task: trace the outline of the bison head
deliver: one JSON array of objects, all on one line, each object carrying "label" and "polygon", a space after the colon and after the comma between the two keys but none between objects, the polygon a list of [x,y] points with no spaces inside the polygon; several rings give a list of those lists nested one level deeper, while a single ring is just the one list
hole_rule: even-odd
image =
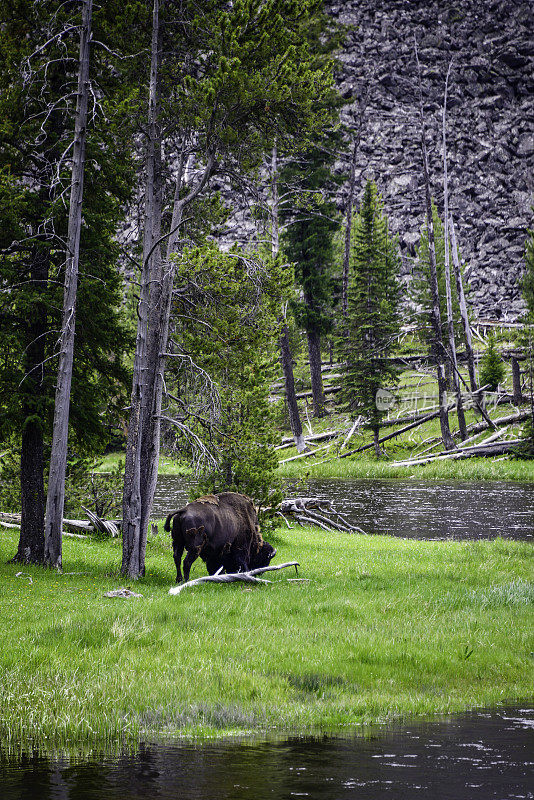
[{"label": "bison head", "polygon": [[254,569],[268,566],[270,562],[277,552],[275,548],[267,542],[263,540],[258,550],[253,556],[251,554],[250,569]]}]

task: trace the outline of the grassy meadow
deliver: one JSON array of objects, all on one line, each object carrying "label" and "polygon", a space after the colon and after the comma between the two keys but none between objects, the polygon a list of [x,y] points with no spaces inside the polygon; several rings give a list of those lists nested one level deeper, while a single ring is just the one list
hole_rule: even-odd
[{"label": "grassy meadow", "polygon": [[[276,535],[277,562],[299,560],[299,582],[292,569],[270,574],[271,585],[202,585],[169,597],[175,574],[169,539],[161,527],[149,537],[146,577],[132,587],[143,598],[109,599],[103,593],[124,585],[119,574],[121,541],[98,538],[64,540],[64,574],[6,563],[16,550],[17,532],[3,530],[0,535],[1,627],[0,741],[4,749],[126,745],[148,737],[248,735],[259,736],[337,730],[374,722],[531,700],[534,674],[534,578],[532,545],[511,541],[430,542],[329,533],[315,529],[282,529]],[[204,574],[204,565],[197,560],[191,578]]]}]

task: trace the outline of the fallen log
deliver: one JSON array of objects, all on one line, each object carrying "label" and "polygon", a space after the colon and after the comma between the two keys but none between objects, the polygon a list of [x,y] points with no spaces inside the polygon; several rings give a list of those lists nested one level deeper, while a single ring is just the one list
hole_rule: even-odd
[{"label": "fallen log", "polygon": [[309,457],[319,452],[329,449],[332,445],[332,443],[328,444],[310,451],[305,452],[279,461],[280,465],[296,460]]},{"label": "fallen log", "polygon": [[[89,536],[84,534],[80,534],[64,531],[62,531],[62,536],[74,538],[78,538],[82,539],[85,538],[89,538]],[[5,528],[14,529],[20,529],[21,525],[20,523],[10,523],[0,520],[0,526]]]},{"label": "fallen log", "polygon": [[524,439],[516,439],[503,442],[494,442],[489,444],[472,446],[465,449],[460,449],[447,453],[435,454],[422,459],[416,459],[393,462],[387,462],[388,466],[392,467],[405,466],[415,466],[441,460],[451,460],[475,457],[490,457],[507,453],[512,452],[519,446],[524,443]]},{"label": "fallen log", "polygon": [[257,584],[267,584],[272,582],[255,576],[263,574],[268,571],[276,571],[287,567],[294,566],[298,576],[298,570],[299,562],[294,561],[284,563],[280,565],[273,565],[244,572],[236,573],[220,574],[223,567],[214,575],[203,576],[172,588],[168,591],[170,595],[177,595],[186,588],[205,583],[224,583],[239,582]]},{"label": "fallen log", "polygon": [[[304,436],[304,442],[307,444],[335,438],[340,435],[340,431],[334,430],[316,434]],[[295,446],[295,441],[293,437],[284,437],[279,445],[274,448],[276,450],[284,449]]]},{"label": "fallen log", "polygon": [[315,525],[332,532],[336,531],[350,533],[366,533],[360,528],[350,523],[348,519],[336,511],[331,501],[326,499],[311,497],[297,497],[283,500],[277,508],[277,514],[281,516],[290,528],[286,514],[300,526]]},{"label": "fallen log", "polygon": [[82,508],[86,513],[90,521],[99,532],[104,533],[113,537],[118,537],[119,533],[117,525],[112,520],[103,520],[91,511],[88,509],[82,506]]}]

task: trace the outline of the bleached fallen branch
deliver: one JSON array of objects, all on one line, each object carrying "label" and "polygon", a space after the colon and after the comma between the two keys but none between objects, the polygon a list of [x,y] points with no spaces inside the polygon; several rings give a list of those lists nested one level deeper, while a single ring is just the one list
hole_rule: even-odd
[{"label": "bleached fallen branch", "polygon": [[349,533],[359,532],[366,533],[362,529],[350,523],[348,519],[335,510],[331,501],[325,499],[310,497],[298,497],[283,500],[277,509],[277,514],[283,518],[290,528],[286,515],[290,515],[291,519],[301,526],[308,525],[315,525],[329,531],[339,531]]},{"label": "bleached fallen branch", "polygon": [[220,574],[222,568],[214,575],[203,576],[174,587],[169,590],[169,595],[178,595],[183,589],[206,583],[221,583],[240,582],[252,584],[266,584],[272,582],[255,577],[268,571],[274,571],[289,567],[294,566],[298,575],[297,567],[299,566],[299,562],[292,561],[284,563],[280,565],[273,565],[252,570],[247,572],[237,573]]}]

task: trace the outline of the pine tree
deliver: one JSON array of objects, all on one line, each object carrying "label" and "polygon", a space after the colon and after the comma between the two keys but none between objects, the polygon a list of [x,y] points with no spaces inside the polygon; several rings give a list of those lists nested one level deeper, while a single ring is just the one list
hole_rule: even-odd
[{"label": "pine tree", "polygon": [[480,371],[480,382],[481,386],[488,386],[489,392],[496,392],[499,384],[504,380],[505,371],[503,362],[497,351],[494,334],[491,333],[488,338],[487,347],[481,362]]},{"label": "pine tree", "polygon": [[325,413],[321,374],[321,357],[320,348],[321,338],[332,331],[333,308],[335,292],[332,271],[334,260],[334,236],[340,223],[334,199],[334,191],[338,182],[333,174],[332,169],[339,146],[339,135],[331,130],[328,135],[322,135],[319,146],[309,147],[306,153],[289,162],[282,171],[282,192],[290,187],[298,191],[292,203],[282,215],[286,225],[282,238],[284,254],[294,265],[296,282],[302,294],[302,300],[293,300],[292,305],[297,323],[304,329],[307,336],[315,417],[321,417]]},{"label": "pine tree", "polygon": [[534,315],[534,230],[529,230],[525,250],[525,269],[522,280],[521,285],[523,296],[525,300],[529,314]]},{"label": "pine tree", "polygon": [[269,403],[270,383],[276,373],[277,359],[276,342],[279,331],[278,311],[282,294],[289,289],[287,270],[265,258],[236,249],[223,254],[211,243],[187,252],[177,267],[179,281],[183,288],[176,300],[171,362],[168,375],[169,392],[163,413],[164,417],[178,435],[177,446],[196,462],[199,492],[239,491],[249,495],[261,506],[272,505],[273,497],[278,498],[280,483],[275,474],[279,462],[273,447],[279,436],[275,427],[273,406]]},{"label": "pine tree", "polygon": [[353,226],[348,296],[348,317],[346,337],[341,338],[340,347],[346,361],[346,371],[342,380],[342,399],[351,411],[356,410],[365,415],[368,425],[373,431],[376,455],[380,455],[378,440],[380,423],[384,410],[376,396],[379,390],[396,382],[397,370],[389,359],[400,327],[398,311],[399,295],[398,273],[399,263],[397,242],[389,236],[387,219],[383,213],[381,199],[373,182],[367,181],[360,210],[354,219]]}]

